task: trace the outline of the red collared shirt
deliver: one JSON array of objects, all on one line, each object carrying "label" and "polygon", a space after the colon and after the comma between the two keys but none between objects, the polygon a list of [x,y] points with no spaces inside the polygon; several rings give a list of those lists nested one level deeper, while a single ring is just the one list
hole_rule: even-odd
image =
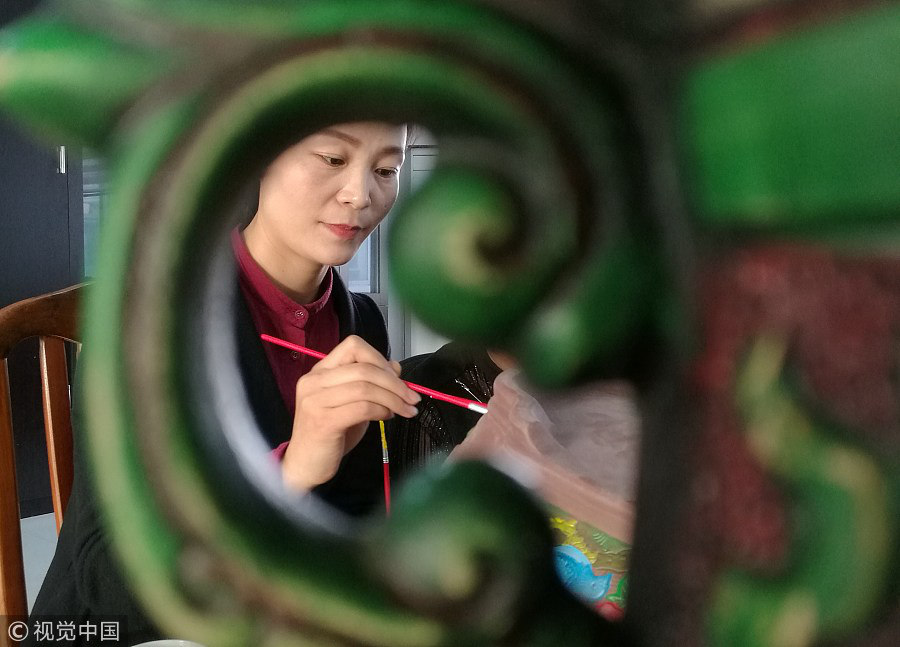
[{"label": "red collared shirt", "polygon": [[[334,270],[327,272],[319,291],[320,296],[312,303],[302,305],[295,302],[278,288],[251,256],[239,230],[235,228],[232,233],[232,244],[239,271],[239,284],[257,331],[328,354],[339,342],[339,324],[331,296]],[[318,360],[314,358],[271,344],[262,344],[280,392],[291,415],[295,413],[296,384],[300,377],[307,373]]]}]

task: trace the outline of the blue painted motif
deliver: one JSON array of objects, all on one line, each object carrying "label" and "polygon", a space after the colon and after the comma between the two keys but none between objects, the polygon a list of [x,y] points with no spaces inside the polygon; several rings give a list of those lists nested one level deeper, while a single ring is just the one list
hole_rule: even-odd
[{"label": "blue painted motif", "polygon": [[595,575],[590,560],[580,549],[567,544],[554,547],[554,551],[556,568],[560,578],[566,587],[580,598],[588,602],[595,602],[600,600],[609,590],[613,574]]}]

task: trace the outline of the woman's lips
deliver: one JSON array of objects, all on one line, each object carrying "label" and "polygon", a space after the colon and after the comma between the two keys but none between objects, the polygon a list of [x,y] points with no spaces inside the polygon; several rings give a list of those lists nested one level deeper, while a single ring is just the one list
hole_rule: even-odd
[{"label": "woman's lips", "polygon": [[323,223],[334,235],[343,240],[348,240],[354,238],[361,229],[361,227],[348,225]]}]

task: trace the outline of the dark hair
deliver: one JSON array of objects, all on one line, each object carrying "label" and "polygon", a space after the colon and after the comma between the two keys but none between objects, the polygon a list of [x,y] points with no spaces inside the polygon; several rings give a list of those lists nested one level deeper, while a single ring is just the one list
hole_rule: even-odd
[{"label": "dark hair", "polygon": [[242,190],[238,193],[233,206],[233,218],[235,222],[240,229],[244,229],[250,222],[258,210],[260,194],[260,189],[261,173],[258,176],[248,181]]}]

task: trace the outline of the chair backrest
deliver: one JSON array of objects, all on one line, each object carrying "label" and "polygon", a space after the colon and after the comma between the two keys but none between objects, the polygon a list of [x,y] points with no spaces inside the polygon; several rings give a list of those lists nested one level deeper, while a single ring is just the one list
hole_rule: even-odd
[{"label": "chair backrest", "polygon": [[25,616],[27,611],[14,454],[14,443],[7,359],[12,348],[25,338],[38,337],[44,418],[53,505],[58,532],[71,489],[73,469],[69,384],[65,347],[65,341],[78,343],[78,309],[84,288],[83,284],[56,292],[24,300],[0,309],[0,423],[0,616]]}]

